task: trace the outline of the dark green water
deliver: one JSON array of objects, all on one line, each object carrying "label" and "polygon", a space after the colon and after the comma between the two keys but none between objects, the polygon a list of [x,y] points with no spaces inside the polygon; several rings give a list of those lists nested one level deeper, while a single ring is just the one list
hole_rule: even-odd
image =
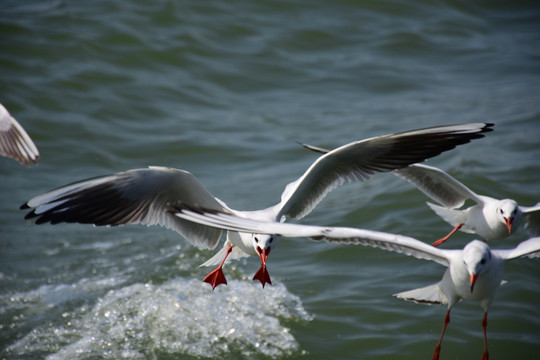
[{"label": "dark green water", "polygon": [[[446,309],[403,302],[391,294],[435,283],[443,276],[443,266],[371,248],[313,243],[303,239],[282,240],[268,261],[274,285],[264,289],[250,280],[259,265],[255,258],[232,263],[225,269],[230,283],[213,291],[200,281],[209,269],[197,267],[214,253],[193,248],[174,232],[140,226],[101,228],[83,225],[29,226],[18,206],[41,192],[81,179],[149,165],[171,166],[191,171],[212,193],[236,209],[258,209],[277,203],[285,185],[299,177],[316,157],[299,146],[296,141],[331,147],[371,136],[442,124],[483,121],[496,123],[496,130],[481,139],[427,162],[451,173],[480,194],[517,199],[523,206],[540,202],[540,8],[536,1],[310,1],[56,1],[0,1],[0,100],[30,133],[43,155],[37,168],[25,168],[10,159],[0,158],[0,359],[188,359],[195,358],[254,359],[430,359]],[[350,226],[400,233],[431,242],[450,230],[448,226],[427,208],[424,195],[388,173],[332,192],[302,223]],[[540,350],[540,261],[523,258],[510,263],[489,315],[488,337],[491,359],[536,359]],[[475,302],[456,305],[442,348],[442,359],[472,359],[482,356],[481,309]],[[510,248],[528,236],[523,230],[507,240],[490,245]],[[475,237],[461,233],[445,246],[459,248]]]}]

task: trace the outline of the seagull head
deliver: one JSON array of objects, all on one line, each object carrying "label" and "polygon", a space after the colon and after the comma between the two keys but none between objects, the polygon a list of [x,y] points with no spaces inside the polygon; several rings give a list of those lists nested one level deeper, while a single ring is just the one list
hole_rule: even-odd
[{"label": "seagull head", "polygon": [[465,246],[463,253],[463,260],[468,271],[471,293],[473,292],[474,288],[480,274],[486,271],[490,267],[492,257],[490,249],[486,243],[478,240],[474,240]]},{"label": "seagull head", "polygon": [[256,252],[259,256],[261,261],[261,267],[254,276],[253,280],[259,280],[264,288],[266,283],[271,284],[271,280],[266,267],[266,262],[269,254],[273,246],[275,246],[278,240],[279,240],[279,236],[275,235],[259,234],[252,234],[252,243],[254,248]]},{"label": "seagull head", "polygon": [[508,231],[509,236],[512,232],[512,229],[516,227],[520,220],[521,216],[521,212],[518,205],[516,201],[508,199],[505,199],[500,201],[497,207],[497,214],[500,221],[504,223]]},{"label": "seagull head", "polygon": [[275,235],[259,234],[252,234],[252,243],[255,250],[261,259],[261,263],[264,264],[266,263],[266,260],[275,242],[277,237]]}]

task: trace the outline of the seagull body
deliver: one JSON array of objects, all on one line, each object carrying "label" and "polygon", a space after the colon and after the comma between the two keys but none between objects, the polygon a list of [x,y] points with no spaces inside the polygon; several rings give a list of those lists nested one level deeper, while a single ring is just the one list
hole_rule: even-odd
[{"label": "seagull body", "polygon": [[231,213],[216,212],[198,208],[190,208],[181,203],[171,207],[170,211],[180,218],[216,228],[238,231],[277,234],[282,237],[306,237],[316,240],[324,240],[331,242],[365,245],[437,262],[447,267],[442,280],[435,284],[425,287],[399,293],[394,296],[419,303],[436,304],[444,304],[448,307],[440,337],[434,351],[432,359],[438,359],[445,330],[450,320],[450,309],[461,300],[477,301],[485,312],[482,321],[484,339],[484,348],[482,359],[487,360],[489,356],[487,346],[487,313],[494,296],[502,281],[506,261],[521,257],[540,257],[540,237],[532,238],[521,243],[513,249],[503,250],[492,249],[483,241],[475,240],[467,244],[463,250],[449,250],[437,248],[410,237],[362,229],[339,227],[327,227],[271,222],[263,222],[247,218],[243,218]]},{"label": "seagull body", "polygon": [[[445,241],[458,230],[478,234],[483,240],[499,240],[507,237],[516,231],[523,219],[530,236],[540,236],[540,203],[532,207],[521,206],[515,201],[511,199],[497,199],[477,194],[460,182],[442,170],[434,167],[421,164],[414,164],[394,172],[416,186],[429,197],[444,206],[428,203],[429,207],[437,214],[454,227],[449,234],[436,241],[433,245],[437,246]],[[472,200],[475,204],[465,209],[461,209],[467,200]]]},{"label": "seagull body", "polygon": [[[474,139],[483,137],[483,133],[491,130],[492,124],[475,123],[429,128],[371,138],[346,144],[318,158],[299,179],[286,186],[279,203],[266,209],[253,211],[237,211],[230,208],[222,201],[216,198],[188,171],[161,167],[152,167],[145,169],[135,169],[86,180],[65,186],[36,197],[23,204],[22,209],[32,209],[24,218],[36,218],[36,224],[70,222],[112,226],[126,224],[160,225],[176,231],[193,244],[199,247],[212,249],[216,247],[222,234],[221,230],[180,219],[169,212],[169,205],[179,203],[232,214],[265,222],[283,222],[286,218],[300,219],[311,211],[329,191],[346,182],[365,180],[375,173],[392,171],[437,155]],[[224,247],[202,266],[219,265],[204,279],[214,287],[227,282],[221,269],[226,259],[252,255],[259,256],[261,260],[261,267],[254,277],[264,285],[271,282],[266,267],[266,260],[271,249],[279,240],[278,236],[253,232],[228,231]]]},{"label": "seagull body", "polygon": [[455,253],[449,253],[445,250],[449,265],[440,282],[429,286],[395,294],[399,298],[420,303],[447,305],[447,312],[445,317],[441,334],[434,351],[432,359],[439,359],[442,341],[445,331],[450,320],[450,312],[453,306],[461,300],[478,301],[484,312],[482,323],[484,338],[484,348],[482,359],[488,360],[487,337],[487,313],[494,296],[502,281],[504,270],[505,257],[496,250],[491,250],[485,242],[474,240],[466,245],[463,250]]},{"label": "seagull body", "polygon": [[[428,206],[438,215],[454,227],[452,231],[442,238],[434,242],[433,246],[439,246],[458,230],[479,235],[484,240],[497,240],[506,238],[515,232],[523,219],[529,236],[540,236],[540,203],[530,207],[520,206],[514,199],[497,199],[477,194],[460,182],[442,170],[434,167],[422,164],[414,164],[396,170],[396,174],[410,182],[429,197],[443,206],[436,205],[428,202]],[[302,144],[306,148],[323,154],[330,151],[313,145]],[[462,209],[467,200],[473,201],[475,205]]]},{"label": "seagull body", "polygon": [[39,152],[33,141],[19,123],[10,114],[4,106],[0,103],[0,155],[12,158],[25,165],[37,164],[37,160],[39,159]]}]

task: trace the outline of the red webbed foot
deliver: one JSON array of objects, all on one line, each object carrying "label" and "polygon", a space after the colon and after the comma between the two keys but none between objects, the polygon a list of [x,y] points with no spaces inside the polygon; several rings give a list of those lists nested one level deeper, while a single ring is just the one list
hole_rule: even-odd
[{"label": "red webbed foot", "polygon": [[267,283],[271,285],[272,285],[270,277],[268,272],[266,266],[262,265],[260,268],[256,273],[253,278],[253,280],[259,280],[264,288],[265,284]]},{"label": "red webbed foot", "polygon": [[213,291],[218,285],[223,284],[227,285],[227,282],[222,270],[220,266],[207,275],[203,280],[204,282],[209,283],[212,287]]},{"label": "red webbed foot", "polygon": [[213,291],[218,285],[223,284],[227,284],[227,282],[222,270],[223,265],[229,254],[231,253],[232,249],[232,244],[227,250],[226,254],[225,254],[224,258],[218,267],[207,275],[203,280],[204,282],[209,283],[212,287]]},{"label": "red webbed foot", "polygon": [[257,247],[257,249],[256,249],[259,254],[261,261],[261,266],[254,276],[252,280],[259,280],[264,288],[265,284],[268,283],[271,285],[271,280],[268,272],[266,266],[266,262],[271,249],[272,248],[263,248]]}]

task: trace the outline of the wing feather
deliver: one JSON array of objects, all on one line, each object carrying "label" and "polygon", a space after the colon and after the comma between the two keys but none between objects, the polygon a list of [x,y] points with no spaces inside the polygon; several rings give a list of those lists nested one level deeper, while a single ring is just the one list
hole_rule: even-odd
[{"label": "wing feather", "polygon": [[413,256],[421,259],[432,260],[446,266],[449,264],[449,255],[453,250],[442,250],[410,237],[394,234],[363,229],[342,227],[327,227],[275,222],[267,222],[241,217],[232,213],[228,213],[191,208],[183,204],[177,204],[169,210],[180,218],[208,226],[231,231],[251,233],[274,234],[284,237],[306,237],[315,240],[324,240],[331,242],[369,246]]},{"label": "wing feather", "polygon": [[432,199],[448,208],[458,208],[462,206],[468,198],[478,203],[483,203],[483,199],[463,184],[442,170],[434,167],[421,164],[414,164],[395,171],[396,174],[405,179],[414,185],[425,194]]},{"label": "wing feather", "polygon": [[39,158],[39,151],[30,137],[23,128],[9,113],[1,103],[0,105],[0,154],[14,159],[25,165],[29,166],[36,163]]},{"label": "wing feather", "polygon": [[[327,193],[343,183],[354,181],[362,181],[379,172],[387,172],[402,168],[414,163],[420,162],[478,138],[484,137],[483,133],[491,130],[492,124],[476,123],[471,124],[444,126],[386,135],[350,143],[328,152],[317,159],[300,178],[286,187],[279,205],[280,209],[280,214],[290,218],[300,219],[307,214],[325,197]],[[316,151],[321,152],[322,148],[308,147]]]},{"label": "wing feather", "polygon": [[509,260],[521,257],[527,257],[531,258],[540,257],[540,237],[534,237],[536,238],[531,238],[518,244],[518,246],[512,249],[504,250],[496,250],[492,249],[491,251],[497,254],[504,259]]},{"label": "wing feather", "polygon": [[64,222],[93,224],[97,226],[115,226],[129,224],[160,225],[178,232],[194,245],[207,248],[215,248],[221,235],[221,230],[193,223],[174,216],[167,211],[169,204],[181,201],[196,206],[203,206],[222,211],[228,209],[202,186],[191,173],[181,170],[159,167],[136,169],[74,183],[35,197],[20,208],[32,210],[26,214],[25,219],[34,219],[37,224],[47,223],[56,224]]},{"label": "wing feather", "polygon": [[525,224],[524,226],[530,236],[540,236],[540,202],[534,206],[530,207],[519,206],[521,211],[522,211],[524,219]]}]

